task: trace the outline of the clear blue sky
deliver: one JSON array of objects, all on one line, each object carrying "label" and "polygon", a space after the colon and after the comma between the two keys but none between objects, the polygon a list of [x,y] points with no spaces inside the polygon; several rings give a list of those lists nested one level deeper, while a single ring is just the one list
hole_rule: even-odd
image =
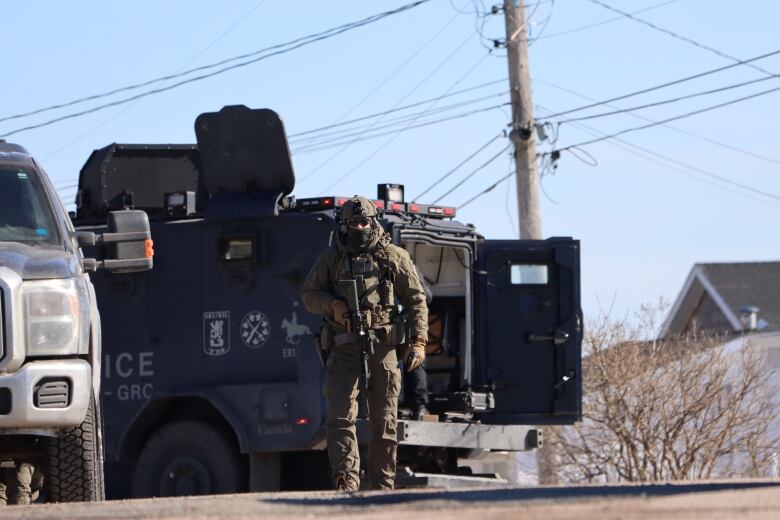
[{"label": "clear blue sky", "polygon": [[[598,163],[594,167],[564,152],[554,173],[543,177],[542,222],[544,236],[574,236],[582,241],[583,308],[587,317],[609,307],[621,315],[660,297],[673,300],[694,262],[776,260],[780,211],[780,152],[777,148],[780,91],[669,124],[698,138],[663,126],[624,135],[622,140],[678,161],[670,170],[665,159],[625,151],[625,144],[607,141],[582,148]],[[290,135],[508,77],[503,50],[487,54],[491,39],[504,38],[503,16],[477,16],[470,0],[434,0],[417,8],[318,43],[135,102],[11,136],[39,158],[67,200],[72,200],[80,167],[92,150],[110,143],[194,143],[193,121],[198,114],[232,104],[273,108],[283,117]],[[244,54],[400,6],[409,0],[302,2],[244,0],[218,3],[196,0],[114,2],[96,1],[48,2],[3,1],[4,39],[0,117],[26,112]],[[530,1],[530,59],[537,116],[581,106],[589,98],[602,100],[733,63],[725,58],[618,15],[587,0]],[[298,197],[332,194],[374,193],[376,182],[401,182],[413,197],[507,126],[510,117],[506,107],[328,150],[305,151],[293,140]],[[608,4],[629,13],[656,6],[635,16],[743,60],[780,49],[777,25],[780,3],[754,0],[736,3],[699,0],[604,0]],[[514,184],[505,183],[462,210],[458,219],[474,223],[487,238],[516,237]],[[760,78],[763,73],[741,65],[716,75],[613,103],[625,108]],[[643,117],[660,120],[778,86],[778,79],[636,112]],[[492,98],[441,113],[439,118],[507,101],[505,81],[408,111],[417,114],[495,94]],[[441,202],[457,206],[510,171],[509,157],[505,153]],[[506,145],[502,138],[423,198],[431,201]],[[596,132],[610,133],[647,123],[629,114],[582,121]],[[0,124],[0,134],[97,104],[89,103]],[[557,148],[591,139],[583,129],[564,123],[558,130]],[[755,62],[769,71],[780,71],[780,57]],[[728,143],[739,151],[713,144],[706,139]],[[603,106],[576,116],[609,111]],[[351,170],[355,171],[332,187],[331,183]],[[748,189],[707,176],[717,175]],[[549,143],[541,144],[540,153],[553,149]],[[567,31],[608,21],[590,29]],[[373,128],[390,123],[391,115]]]}]

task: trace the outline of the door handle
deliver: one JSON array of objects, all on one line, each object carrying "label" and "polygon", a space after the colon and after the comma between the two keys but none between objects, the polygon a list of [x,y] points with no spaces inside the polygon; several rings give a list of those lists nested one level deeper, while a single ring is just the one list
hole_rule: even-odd
[{"label": "door handle", "polygon": [[552,341],[555,346],[559,346],[565,343],[570,337],[568,333],[560,329],[556,329],[552,336],[536,335],[538,334],[529,333],[526,340],[530,343],[535,343],[539,342]]}]

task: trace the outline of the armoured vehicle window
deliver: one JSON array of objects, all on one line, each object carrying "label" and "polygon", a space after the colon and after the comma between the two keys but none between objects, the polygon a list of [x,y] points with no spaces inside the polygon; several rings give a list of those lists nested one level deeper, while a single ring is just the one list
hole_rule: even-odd
[{"label": "armoured vehicle window", "polygon": [[548,269],[546,265],[512,264],[510,272],[510,280],[513,285],[543,285],[548,283]]},{"label": "armoured vehicle window", "polygon": [[247,237],[236,237],[232,238],[223,238],[221,242],[221,256],[224,261],[247,261],[252,259],[254,254],[254,242],[253,238]]},{"label": "armoured vehicle window", "polygon": [[47,201],[43,194],[43,187],[35,172],[22,169],[0,169],[0,241],[7,241],[20,242],[31,244],[58,244],[58,236],[54,221]]}]

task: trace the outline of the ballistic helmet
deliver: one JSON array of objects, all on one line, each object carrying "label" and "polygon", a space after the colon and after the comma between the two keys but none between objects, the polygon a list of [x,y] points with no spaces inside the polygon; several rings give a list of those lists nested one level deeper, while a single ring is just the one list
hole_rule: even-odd
[{"label": "ballistic helmet", "polygon": [[379,212],[374,204],[364,196],[355,195],[342,206],[340,218],[344,221],[357,218],[376,218]]}]

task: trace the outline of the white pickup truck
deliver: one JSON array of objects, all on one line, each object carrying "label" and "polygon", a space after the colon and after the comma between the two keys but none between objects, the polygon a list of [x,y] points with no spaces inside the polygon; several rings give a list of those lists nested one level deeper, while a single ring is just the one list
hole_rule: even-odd
[{"label": "white pickup truck", "polygon": [[[118,211],[107,214],[109,232],[101,235],[75,231],[68,214],[43,169],[23,147],[0,140],[0,465],[7,465],[18,460],[31,461],[45,476],[43,493],[48,501],[99,501],[104,497],[102,423],[99,396],[101,348],[101,330],[94,289],[87,273],[99,269],[120,273],[146,270],[152,267],[152,248],[147,214],[141,211]],[[83,258],[81,245],[97,245],[102,258]]]}]

